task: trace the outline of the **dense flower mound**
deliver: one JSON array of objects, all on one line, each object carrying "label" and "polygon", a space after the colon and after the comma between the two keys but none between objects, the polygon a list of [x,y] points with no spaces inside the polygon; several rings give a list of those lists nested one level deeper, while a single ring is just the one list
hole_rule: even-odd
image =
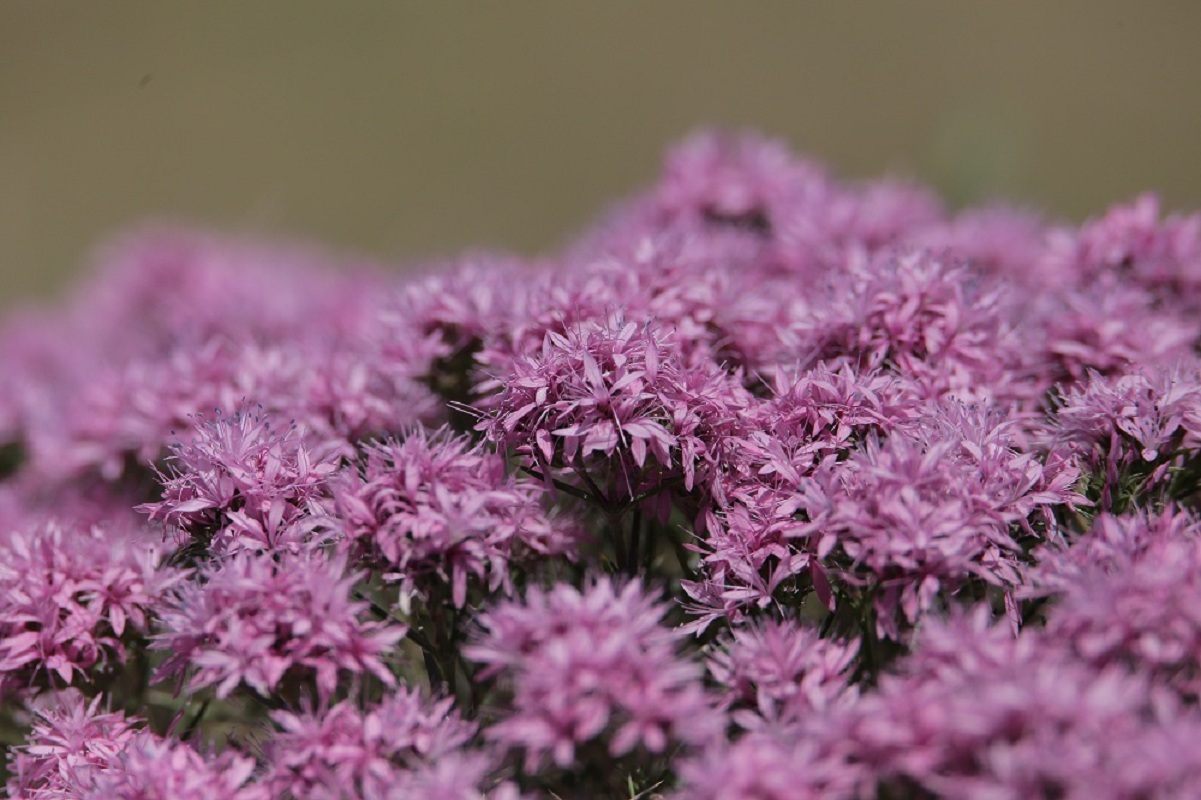
[{"label": "dense flower mound", "polygon": [[346,800],[1037,798],[1196,798],[1201,781],[1201,214],[1167,214],[1146,194],[1076,226],[1000,205],[949,212],[928,189],[888,179],[853,183],[761,136],[701,132],[670,150],[660,179],[561,250],[535,259],[476,252],[403,274],[303,246],[236,239],[172,228],[134,230],[100,251],[95,269],[61,306],[17,312],[0,329],[0,760],[8,796],[33,800],[125,799]]}]

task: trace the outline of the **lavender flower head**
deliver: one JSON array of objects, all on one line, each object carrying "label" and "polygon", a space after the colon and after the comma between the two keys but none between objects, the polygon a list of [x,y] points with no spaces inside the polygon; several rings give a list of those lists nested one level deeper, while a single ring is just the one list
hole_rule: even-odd
[{"label": "lavender flower head", "polygon": [[160,632],[152,646],[170,653],[154,678],[187,677],[190,692],[213,685],[219,698],[227,697],[242,684],[265,697],[274,692],[286,678],[311,681],[322,699],[333,696],[342,673],[370,674],[388,687],[396,682],[384,659],[405,633],[403,625],[361,620],[367,604],[349,599],[356,577],[345,573],[345,561],[316,554],[270,557],[240,553],[205,568],[197,580],[184,585],[166,602]]},{"label": "lavender flower head", "polygon": [[481,634],[464,654],[485,667],[479,677],[497,676],[512,691],[512,712],[488,729],[487,737],[504,746],[524,750],[526,770],[536,770],[546,759],[561,767],[571,767],[578,749],[595,740],[604,743],[612,756],[622,756],[640,747],[652,753],[664,753],[671,743],[699,744],[714,733],[710,702],[700,684],[699,667],[678,656],[680,634],[661,626],[667,608],[634,582],[619,587],[606,578],[592,580],[582,591],[562,583],[548,591],[529,589],[523,601],[505,601],[481,616]]},{"label": "lavender flower head", "polygon": [[382,572],[387,579],[400,582],[402,597],[429,596],[433,586],[449,587],[453,605],[461,609],[467,602],[469,579],[490,590],[512,590],[512,570],[538,558],[572,557],[580,531],[569,515],[552,515],[544,506],[546,492],[540,482],[508,476],[504,459],[444,430],[430,434],[418,429],[401,441],[386,441],[364,446],[362,469],[345,471],[335,483],[333,502],[337,524],[361,562]]},{"label": "lavender flower head", "polygon": [[245,410],[228,417],[220,415],[210,420],[198,420],[192,441],[174,444],[169,472],[161,477],[163,500],[139,507],[153,520],[162,520],[189,537],[201,537],[208,545],[208,554],[219,555],[242,550],[295,550],[307,544],[314,523],[321,518],[326,481],[338,467],[336,455],[327,449],[312,451],[295,425],[276,432],[261,408],[257,413]]}]

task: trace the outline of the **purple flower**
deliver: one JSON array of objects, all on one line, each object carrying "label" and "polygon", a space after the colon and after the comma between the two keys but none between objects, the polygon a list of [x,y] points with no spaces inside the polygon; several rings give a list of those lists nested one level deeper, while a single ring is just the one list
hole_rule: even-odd
[{"label": "purple flower", "polygon": [[983,410],[946,403],[921,420],[924,426],[895,434],[883,442],[869,441],[865,450],[844,462],[828,462],[802,483],[796,505],[810,521],[791,535],[805,537],[823,560],[833,553],[841,577],[851,585],[872,585],[879,632],[892,637],[899,635],[898,620],[914,623],[941,591],[958,589],[970,576],[1010,590],[1021,580],[1018,561],[1021,551],[1016,535],[1041,536],[1035,524],[1054,530],[1053,507],[1084,502],[1071,488],[1079,474],[1070,462],[1040,462],[1033,454],[1019,450],[1014,423]]},{"label": "purple flower", "polygon": [[1127,204],[1115,206],[1100,218],[1087,222],[1077,231],[1059,231],[1047,253],[1048,262],[1063,262],[1076,271],[1082,282],[1094,280],[1105,274],[1123,274],[1180,309],[1196,309],[1201,289],[1201,215],[1171,216],[1161,222],[1159,200],[1154,194],[1145,194]]},{"label": "purple flower", "polygon": [[811,713],[818,712],[854,696],[854,690],[848,690],[849,670],[858,653],[858,643],[819,638],[816,630],[793,623],[770,622],[762,625],[742,627],[734,630],[722,640],[721,646],[709,659],[709,673],[725,690],[727,704],[734,709],[732,715],[742,728],[756,730],[775,725],[796,723]]},{"label": "purple flower", "polygon": [[254,760],[228,749],[216,757],[206,758],[186,743],[176,740],[160,738],[147,731],[141,731],[123,746],[109,768],[94,774],[79,791],[79,800],[269,800],[270,796],[263,787],[249,782],[256,766]]},{"label": "purple flower", "polygon": [[466,603],[470,578],[491,591],[512,589],[512,569],[547,556],[573,556],[580,532],[571,518],[550,514],[544,506],[545,489],[540,483],[507,475],[504,458],[445,431],[430,434],[417,429],[401,441],[385,441],[364,446],[362,468],[342,473],[333,490],[337,522],[363,562],[382,571],[388,579],[400,581],[402,596],[428,595],[432,586],[449,586],[452,603],[461,609]]},{"label": "purple flower", "polygon": [[163,564],[163,551],[140,530],[106,526],[78,529],[52,520],[14,531],[0,541],[0,694],[60,681],[66,684],[126,660],[125,641],[149,630],[149,617],[159,611],[164,597],[185,575]]},{"label": "purple flower", "polygon": [[[1194,363],[1186,367],[1135,372],[1117,377],[1105,378],[1093,371],[1084,385],[1064,389],[1051,426],[1051,444],[1064,446],[1078,454],[1083,462],[1097,473],[1100,480],[1102,508],[1112,509],[1122,482],[1134,475],[1145,476],[1140,490],[1146,492],[1168,486],[1186,458],[1192,458],[1201,445],[1201,375]],[[1194,489],[1186,485],[1180,490],[1191,493]]]},{"label": "purple flower", "polygon": [[[266,745],[265,760],[269,767],[262,781],[276,797],[293,797],[299,800],[342,800],[346,798],[387,798],[396,783],[410,780],[412,771],[455,758],[475,734],[475,726],[463,720],[452,710],[452,700],[426,701],[415,691],[403,687],[376,705],[363,709],[348,700],[326,709],[299,712],[281,711],[271,714],[279,728]],[[485,777],[479,773],[471,783],[476,784]]]},{"label": "purple flower", "polygon": [[570,331],[565,335],[547,334],[540,354],[517,364],[515,374],[506,377],[493,419],[479,424],[496,442],[516,447],[521,454],[541,457],[539,461],[573,463],[577,453],[585,457],[594,451],[611,456],[619,447],[628,448],[639,466],[653,453],[661,463],[670,463],[669,451],[676,441],[662,425],[663,411],[657,398],[650,389],[659,378],[660,355],[665,349],[661,334],[630,322],[619,326],[590,326],[590,330]]},{"label": "purple flower", "polygon": [[618,587],[605,577],[588,582],[583,591],[562,583],[547,591],[531,587],[523,602],[505,601],[480,616],[481,634],[464,652],[468,658],[486,666],[479,678],[497,677],[512,695],[509,713],[485,731],[486,737],[504,746],[524,750],[526,770],[535,771],[548,760],[563,769],[576,765],[578,749],[594,741],[605,745],[612,756],[619,757],[639,748],[662,755],[673,744],[699,745],[713,735],[716,719],[700,682],[699,666],[678,656],[681,632],[668,630],[660,623],[668,608],[634,582]]},{"label": "purple flower", "polygon": [[1029,372],[1024,344],[1014,327],[1015,296],[1006,284],[953,261],[944,260],[927,251],[887,252],[875,257],[850,257],[844,270],[830,276],[819,303],[815,303],[802,340],[809,351],[799,353],[812,363],[821,360],[847,362],[859,370],[884,369],[905,379],[925,398],[954,397],[964,401],[1014,401],[1036,396],[1041,387],[1026,380]]},{"label": "purple flower", "polygon": [[304,544],[314,524],[321,517],[326,481],[339,466],[336,454],[312,450],[304,444],[301,432],[293,425],[277,432],[261,410],[256,414],[246,409],[231,416],[197,421],[192,441],[174,444],[169,472],[160,475],[164,500],[139,507],[153,520],[160,519],[187,535],[211,538],[211,553],[219,555],[243,549],[266,550],[296,549]]},{"label": "purple flower", "polygon": [[401,774],[385,794],[380,795],[381,800],[520,800],[523,796],[512,782],[489,780],[488,774],[492,767],[490,759],[484,754],[468,752],[455,752]]},{"label": "purple flower", "polygon": [[1029,329],[1026,337],[1050,374],[1050,381],[1084,380],[1091,369],[1106,375],[1119,375],[1137,367],[1150,368],[1171,366],[1191,356],[1193,343],[1201,331],[1195,317],[1176,313],[1164,308],[1142,287],[1107,276],[1102,280],[1067,291],[1036,297],[1033,302],[1041,323]]},{"label": "purple flower", "polygon": [[10,796],[26,800],[267,800],[268,795],[249,781],[256,762],[231,750],[207,759],[183,741],[160,738],[120,712],[101,712],[101,696],[88,701],[78,692],[69,691],[56,696],[50,704],[38,709],[27,743],[13,750],[9,766],[13,775],[7,787]]},{"label": "purple flower", "polygon": [[904,238],[907,244],[938,253],[944,253],[953,260],[961,260],[986,273],[1015,283],[1019,287],[1042,291],[1050,289],[1059,290],[1076,278],[1075,268],[1064,264],[1058,271],[1049,265],[1045,257],[1047,232],[1043,220],[1028,210],[999,206],[966,209],[950,220],[940,220],[929,226],[910,231]]},{"label": "purple flower", "polygon": [[1043,559],[1031,576],[1031,595],[1050,596],[1058,601],[1047,615],[1047,634],[1070,644],[1084,659],[1100,666],[1121,663],[1135,667],[1190,698],[1201,696],[1201,616],[1195,611],[1201,601],[1201,527],[1192,515],[1164,512],[1155,516],[1140,514],[1129,517],[1098,516],[1091,531],[1069,548],[1045,551]]},{"label": "purple flower", "polygon": [[384,661],[406,632],[403,625],[361,621],[365,605],[348,598],[357,576],[345,574],[345,561],[316,554],[261,556],[240,553],[202,568],[198,578],[175,591],[162,613],[161,630],[151,647],[170,653],[155,675],[156,680],[189,674],[189,691],[215,685],[218,698],[226,698],[242,683],[263,696],[270,696],[287,677],[312,681],[321,698],[329,698],[337,690],[340,673],[370,674],[389,687],[396,681]]},{"label": "purple flower", "polygon": [[802,738],[792,734],[752,733],[732,742],[723,742],[681,762],[679,770],[681,788],[669,796],[675,800],[847,800],[860,796],[856,790],[863,783],[862,768],[845,757],[837,746],[813,737]]},{"label": "purple flower", "polygon": [[1199,719],[1159,692],[1144,678],[1117,666],[1099,669],[1075,657],[1053,638],[1027,631],[1016,639],[1007,626],[989,626],[986,608],[977,613],[928,627],[901,675],[883,677],[877,690],[863,695],[853,707],[838,710],[811,733],[831,743],[841,742],[880,790],[910,790],[963,798],[1029,797],[1112,798],[1177,796],[1199,779],[1196,755],[1171,762],[1156,758],[1153,769],[1131,768],[1130,752],[1153,740],[1173,752],[1196,751],[1185,737],[1195,735]]},{"label": "purple flower", "polygon": [[47,705],[35,710],[31,731],[25,744],[11,751],[9,758],[10,779],[7,787],[9,796],[26,800],[66,800],[80,796],[80,792],[97,774],[114,768],[121,754],[138,735],[133,723],[120,712],[104,712],[100,710],[102,698],[98,696],[89,701],[78,691],[69,690],[58,695]]}]

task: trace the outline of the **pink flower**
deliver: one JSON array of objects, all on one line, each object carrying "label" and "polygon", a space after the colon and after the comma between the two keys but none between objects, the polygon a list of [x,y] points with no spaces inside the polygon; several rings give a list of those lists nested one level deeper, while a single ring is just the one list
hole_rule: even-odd
[{"label": "pink flower", "polygon": [[486,731],[486,737],[506,747],[524,750],[526,770],[534,771],[548,759],[562,769],[575,766],[578,749],[593,741],[606,745],[611,756],[620,757],[638,748],[661,755],[673,743],[697,745],[712,736],[716,719],[699,681],[699,666],[678,656],[681,633],[660,625],[667,608],[634,582],[618,588],[607,577],[590,581],[582,591],[563,583],[546,592],[532,587],[523,601],[504,601],[480,617],[481,634],[464,652],[467,657],[486,666],[479,678],[496,676],[512,694],[511,711]]},{"label": "pink flower", "polygon": [[48,705],[35,711],[33,724],[26,744],[14,749],[10,756],[11,777],[7,788],[10,796],[24,800],[65,800],[80,796],[80,790],[88,786],[97,774],[114,768],[122,753],[138,735],[133,721],[120,712],[104,712],[100,710],[101,696],[88,701],[78,691],[69,690],[60,694]]},{"label": "pink flower", "polygon": [[802,482],[796,505],[810,521],[792,535],[805,538],[821,559],[834,552],[836,563],[847,564],[838,574],[852,585],[872,585],[879,632],[896,638],[899,619],[913,624],[943,590],[954,591],[971,577],[1011,590],[1020,581],[1018,536],[1035,538],[1054,526],[1053,508],[1085,502],[1072,488],[1079,473],[1070,462],[1050,460],[1043,464],[1034,454],[1020,450],[1014,423],[985,411],[951,403],[938,407],[913,430],[895,433],[884,442],[869,441],[865,449],[845,462],[828,462]]},{"label": "pink flower", "polygon": [[477,426],[500,444],[515,447],[519,453],[533,457],[540,463],[573,464],[577,454],[585,458],[594,451],[610,457],[621,447],[640,468],[651,454],[662,464],[671,464],[670,451],[677,441],[665,427],[666,414],[653,389],[660,376],[660,355],[665,349],[661,334],[628,322],[619,326],[595,326],[561,335],[548,333],[539,355],[517,362],[513,376],[507,376],[493,416]]},{"label": "pink flower", "polygon": [[80,791],[79,800],[269,800],[270,796],[264,788],[250,781],[256,765],[253,759],[229,750],[207,759],[186,743],[176,740],[160,738],[147,731],[141,731],[127,743],[108,769],[96,773]]},{"label": "pink flower", "polygon": [[396,681],[384,660],[406,632],[404,626],[360,620],[365,604],[349,600],[357,575],[345,575],[345,561],[316,554],[262,556],[240,553],[202,568],[197,580],[187,583],[173,594],[162,613],[161,632],[151,646],[169,654],[155,675],[155,680],[189,674],[189,691],[215,684],[217,697],[226,698],[242,684],[267,697],[288,677],[312,680],[321,698],[330,698],[338,687],[340,673],[370,674],[389,687]]},{"label": "pink flower", "polygon": [[167,474],[160,475],[164,499],[138,507],[152,520],[161,519],[187,536],[198,537],[207,542],[213,556],[244,549],[265,550],[295,549],[305,544],[314,523],[321,517],[326,481],[338,467],[338,460],[332,452],[311,451],[294,425],[277,432],[261,408],[257,414],[248,410],[197,422],[190,442],[173,445],[173,461]]},{"label": "pink flower", "polygon": [[53,520],[14,531],[0,543],[0,694],[40,685],[71,684],[77,679],[126,661],[125,641],[148,632],[150,616],[158,612],[166,594],[185,577],[183,573],[164,565],[162,549],[142,530],[111,527],[73,528]]},{"label": "pink flower", "polygon": [[279,727],[266,746],[267,773],[262,782],[271,789],[272,796],[296,797],[300,800],[341,800],[345,798],[389,798],[392,785],[408,779],[412,771],[456,757],[474,735],[475,726],[462,720],[452,709],[452,700],[426,701],[416,692],[403,687],[377,705],[362,709],[347,700],[325,710],[297,712],[279,711],[271,715]]},{"label": "pink flower", "polygon": [[1196,755],[1171,762],[1153,757],[1154,768],[1132,768],[1131,755],[1151,742],[1179,754],[1196,749],[1186,737],[1196,735],[1200,719],[1151,686],[1147,679],[1116,666],[1099,669],[1077,658],[1055,638],[1028,631],[1015,638],[1008,625],[989,625],[987,608],[925,629],[902,674],[883,677],[877,689],[813,727],[811,732],[832,746],[841,741],[851,759],[873,777],[864,794],[908,790],[970,799],[1056,796],[1077,798],[1184,797],[1200,777]]},{"label": "pink flower", "polygon": [[709,660],[709,671],[715,680],[725,688],[725,700],[734,710],[733,717],[743,728],[754,730],[777,725],[795,724],[811,714],[853,698],[854,691],[848,689],[849,672],[858,650],[858,643],[819,638],[816,630],[793,623],[771,622],[761,625],[738,628],[727,635]]},{"label": "pink flower", "polygon": [[490,591],[511,590],[513,571],[548,556],[573,556],[580,531],[569,517],[552,514],[545,508],[546,491],[540,483],[507,475],[505,459],[446,431],[431,434],[417,429],[401,441],[386,441],[364,446],[362,468],[343,473],[333,487],[336,524],[348,538],[362,561],[400,583],[402,595],[428,594],[432,585],[450,585],[453,604],[461,609],[466,602],[471,578]]}]

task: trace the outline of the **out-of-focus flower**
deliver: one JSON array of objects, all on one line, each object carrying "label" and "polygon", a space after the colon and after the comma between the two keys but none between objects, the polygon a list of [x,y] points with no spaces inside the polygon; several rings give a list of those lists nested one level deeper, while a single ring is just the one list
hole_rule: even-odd
[{"label": "out-of-focus flower", "polygon": [[66,523],[48,521],[13,531],[0,540],[0,695],[45,683],[71,683],[95,670],[125,662],[127,655],[123,641],[130,634],[146,635],[151,615],[159,612],[166,594],[186,576],[163,563],[163,548],[155,543],[148,532],[132,528],[98,526],[79,530]]},{"label": "out-of-focus flower", "polygon": [[1170,762],[1156,757],[1154,769],[1130,768],[1131,747],[1140,753],[1147,736],[1179,754],[1196,748],[1185,737],[1196,734],[1199,718],[1175,705],[1144,678],[1116,665],[1099,669],[1079,659],[1054,638],[1029,631],[1015,638],[1007,625],[990,626],[986,608],[927,628],[901,675],[883,677],[877,690],[863,694],[857,703],[828,717],[815,735],[832,744],[840,743],[870,778],[869,790],[921,792],[980,800],[985,798],[1054,796],[1074,798],[1183,797],[1199,778],[1196,754]]},{"label": "out-of-focus flower", "polygon": [[857,654],[858,643],[819,638],[817,631],[794,623],[771,622],[761,625],[738,628],[726,637],[709,661],[709,673],[725,690],[725,701],[733,709],[733,717],[744,728],[752,730],[798,722],[811,712],[822,711],[855,693],[848,690],[849,669]]},{"label": "out-of-focus flower", "polygon": [[670,796],[675,800],[848,800],[860,796],[857,789],[864,784],[862,768],[845,757],[838,748],[814,737],[801,737],[790,732],[785,734],[773,733],[751,733],[733,742],[723,742],[708,749],[699,755],[683,760],[679,768],[680,788]]},{"label": "out-of-focus flower", "polygon": [[[279,728],[266,745],[267,772],[262,781],[275,797],[292,797],[298,800],[339,800],[392,797],[395,784],[412,780],[411,772],[456,758],[475,733],[475,726],[462,720],[452,709],[453,700],[426,701],[418,692],[403,687],[366,710],[347,700],[330,708],[300,712],[281,711],[271,714]],[[477,787],[491,765],[485,764],[469,783]]]},{"label": "out-of-focus flower", "polygon": [[120,749],[110,768],[98,772],[81,787],[77,796],[82,800],[270,800],[271,795],[261,786],[250,781],[256,766],[254,759],[227,750],[214,758],[206,758],[186,743],[178,740],[160,738],[147,731],[141,731]]},{"label": "out-of-focus flower", "polygon": [[1099,666],[1125,664],[1153,675],[1156,680],[1191,698],[1201,696],[1201,617],[1196,610],[1201,600],[1201,529],[1193,515],[1169,511],[1153,516],[1141,513],[1126,517],[1099,516],[1090,531],[1071,547],[1045,551],[1039,565],[1031,571],[1032,586],[1026,593],[1033,596],[1048,596],[1057,601],[1047,614],[1047,634],[1071,645],[1082,657]]},{"label": "out-of-focus flower", "polygon": [[196,579],[180,587],[167,602],[162,613],[161,630],[151,647],[169,652],[154,679],[189,676],[189,691],[215,685],[217,697],[225,698],[243,683],[263,696],[269,696],[289,674],[299,679],[311,679],[322,698],[333,696],[342,673],[369,673],[388,686],[396,682],[384,659],[407,631],[401,625],[361,620],[366,604],[349,599],[356,576],[346,574],[344,560],[314,554],[263,556],[240,553],[205,567]]},{"label": "out-of-focus flower", "polygon": [[700,666],[679,656],[680,635],[660,623],[668,608],[634,582],[619,587],[604,577],[578,589],[562,583],[547,591],[531,588],[523,601],[504,601],[481,616],[482,633],[464,652],[467,657],[486,666],[479,677],[495,676],[512,692],[511,712],[486,730],[486,736],[497,743],[524,751],[526,768],[533,771],[549,760],[562,769],[574,766],[579,749],[594,741],[605,745],[612,756],[620,757],[638,748],[661,755],[673,744],[699,745],[712,736],[717,719],[699,680]]}]

